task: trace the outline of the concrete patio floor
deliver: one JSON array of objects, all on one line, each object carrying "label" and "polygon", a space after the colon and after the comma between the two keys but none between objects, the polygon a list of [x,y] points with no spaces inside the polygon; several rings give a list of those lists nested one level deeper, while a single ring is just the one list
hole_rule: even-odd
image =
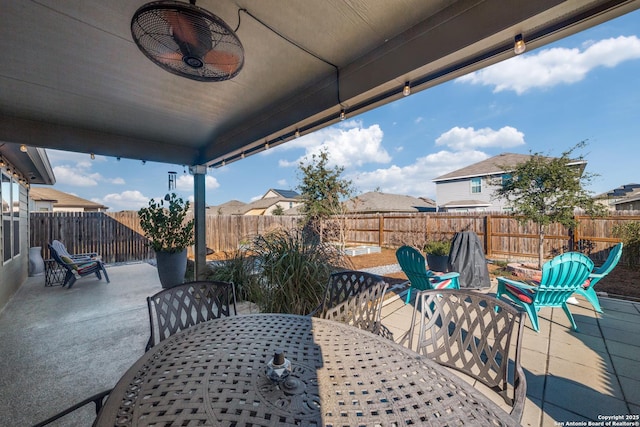
[{"label": "concrete patio floor", "polygon": [[[147,263],[108,266],[111,284],[93,277],[81,278],[72,289],[44,286],[44,277],[30,277],[0,314],[0,426],[30,426],[90,395],[113,386],[128,368],[142,355],[149,332],[146,298],[161,289],[155,268]],[[541,333],[533,332],[527,319],[523,344],[522,362],[528,381],[528,396],[522,425],[553,426],[561,422],[598,420],[598,416],[640,414],[640,304],[601,298],[604,314],[596,314],[583,299],[578,306],[570,306],[581,332],[575,333],[568,328],[569,323],[561,310],[542,309]],[[409,328],[412,306],[397,298],[389,298],[383,309],[383,322],[398,337]],[[60,426],[89,426],[94,416],[89,407],[53,425]],[[242,304],[240,312],[250,312],[252,307]]]},{"label": "concrete patio floor", "polygon": [[[522,346],[521,361],[527,380],[527,398],[522,422],[523,426],[595,425],[588,422],[604,421],[601,416],[620,416],[640,414],[640,304],[600,297],[603,314],[598,314],[582,297],[577,297],[579,305],[569,305],[580,332],[573,332],[569,321],[562,309],[543,309],[539,312],[540,332],[536,333],[531,327],[529,319],[525,315],[525,329]],[[385,303],[382,310],[383,324],[389,328],[397,342],[410,327],[413,301],[405,305],[404,299],[392,298]],[[508,411],[508,405],[489,390],[487,394]],[[495,296],[495,283],[490,290],[483,291]]]}]

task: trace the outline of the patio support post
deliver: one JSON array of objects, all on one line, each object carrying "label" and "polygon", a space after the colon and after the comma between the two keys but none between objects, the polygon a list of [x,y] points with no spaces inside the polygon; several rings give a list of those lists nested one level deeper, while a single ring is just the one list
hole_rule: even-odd
[{"label": "patio support post", "polygon": [[203,165],[190,166],[190,171],[194,177],[194,207],[195,249],[194,253],[195,263],[195,272],[196,280],[204,279],[206,271],[206,206],[205,183],[205,178],[207,171],[207,167]]}]

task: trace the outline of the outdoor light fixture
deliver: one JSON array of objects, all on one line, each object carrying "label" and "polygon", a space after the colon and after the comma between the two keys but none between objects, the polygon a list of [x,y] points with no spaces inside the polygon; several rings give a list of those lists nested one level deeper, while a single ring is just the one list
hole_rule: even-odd
[{"label": "outdoor light fixture", "polygon": [[344,109],[342,109],[340,115],[340,119],[341,121],[345,120],[346,116],[346,113]]},{"label": "outdoor light fixture", "polygon": [[268,150],[270,147],[268,142],[265,142],[265,150]]},{"label": "outdoor light fixture", "polygon": [[297,128],[294,135],[295,135],[295,138],[299,138],[300,136],[300,132]]},{"label": "outdoor light fixture", "polygon": [[223,81],[235,77],[244,65],[244,49],[236,34],[222,19],[208,11],[195,5],[195,0],[190,0],[189,4],[172,0],[163,0],[146,3],[136,11],[131,22],[131,32],[133,40],[145,56],[157,65],[169,72],[187,78],[200,81]]},{"label": "outdoor light fixture", "polygon": [[91,160],[95,160],[95,155],[94,153],[90,153]]},{"label": "outdoor light fixture", "polygon": [[4,159],[1,156],[0,158],[0,167],[4,167],[5,165]]},{"label": "outdoor light fixture", "polygon": [[20,147],[20,151],[24,153],[28,152],[27,151],[27,146],[25,144],[21,144]]},{"label": "outdoor light fixture", "polygon": [[524,53],[526,49],[526,45],[523,38],[522,34],[519,34],[515,36],[514,45],[514,53],[517,55]]},{"label": "outdoor light fixture", "polygon": [[407,96],[411,94],[411,89],[409,83],[407,82],[404,87],[402,92],[404,96]]}]

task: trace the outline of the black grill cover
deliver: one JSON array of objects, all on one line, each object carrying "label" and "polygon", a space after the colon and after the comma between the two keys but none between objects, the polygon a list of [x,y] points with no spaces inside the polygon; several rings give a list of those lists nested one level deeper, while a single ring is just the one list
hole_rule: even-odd
[{"label": "black grill cover", "polygon": [[459,282],[461,289],[468,288],[478,289],[491,287],[490,278],[482,243],[477,234],[471,231],[457,232],[452,241],[449,257],[449,271],[460,273]]}]

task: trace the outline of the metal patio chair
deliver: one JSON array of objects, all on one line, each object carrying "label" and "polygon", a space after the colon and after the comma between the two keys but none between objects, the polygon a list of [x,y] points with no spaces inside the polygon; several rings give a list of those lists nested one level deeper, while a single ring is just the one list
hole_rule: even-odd
[{"label": "metal patio chair", "polygon": [[96,394],[89,397],[83,400],[45,420],[34,425],[34,427],[42,427],[48,425],[85,406],[93,402],[95,406],[95,411],[96,415],[99,413],[106,399],[112,390],[113,389],[108,389]]},{"label": "metal patio chair", "polygon": [[110,281],[105,267],[101,260],[97,259],[83,258],[70,258],[64,255],[60,255],[50,243],[48,246],[52,257],[65,271],[65,277],[62,286],[67,286],[71,288],[77,280],[77,276],[84,277],[88,275],[95,274],[100,281],[103,273],[108,284]]},{"label": "metal patio chair", "polygon": [[537,312],[543,307],[561,307],[569,319],[574,330],[578,331],[577,326],[569,309],[567,303],[568,298],[582,287],[593,269],[593,262],[586,255],[576,252],[568,252],[557,256],[544,264],[543,263],[541,278],[539,283],[532,281],[526,282],[513,280],[502,277],[498,277],[497,297],[505,296],[525,310],[529,316],[533,329],[538,332],[539,326]]},{"label": "metal patio chair", "polygon": [[621,242],[612,248],[605,262],[602,266],[594,268],[594,269],[585,283],[577,289],[576,293],[583,296],[594,308],[597,312],[602,313],[602,310],[596,293],[594,287],[600,280],[610,273],[620,260],[622,253],[623,243]]},{"label": "metal patio chair", "polygon": [[384,296],[389,285],[382,277],[366,272],[349,270],[331,274],[322,302],[310,315],[352,325],[364,330],[392,339],[392,333],[381,324],[381,311]]},{"label": "metal patio chair", "polygon": [[147,298],[150,326],[150,337],[146,346],[145,351],[177,332],[202,322],[223,317],[237,315],[235,287],[233,283],[217,281],[193,281],[165,289]]},{"label": "metal patio chair", "polygon": [[[417,294],[410,334],[410,348],[412,347],[416,316],[420,316],[416,351],[442,365],[464,373],[490,388],[501,396],[512,408],[510,413],[516,420],[521,420],[526,397],[526,380],[520,359],[524,320],[524,314],[511,305],[492,296],[471,290],[440,289],[422,291]],[[514,382],[509,386],[509,377]]]},{"label": "metal patio chair", "polygon": [[426,268],[425,258],[418,250],[413,247],[404,245],[396,251],[396,257],[402,270],[410,281],[410,285],[405,302],[406,305],[410,300],[411,290],[415,289],[419,291],[431,289],[443,289],[448,288],[455,289],[459,289],[459,273],[455,272],[451,272],[444,274],[436,274]]}]

